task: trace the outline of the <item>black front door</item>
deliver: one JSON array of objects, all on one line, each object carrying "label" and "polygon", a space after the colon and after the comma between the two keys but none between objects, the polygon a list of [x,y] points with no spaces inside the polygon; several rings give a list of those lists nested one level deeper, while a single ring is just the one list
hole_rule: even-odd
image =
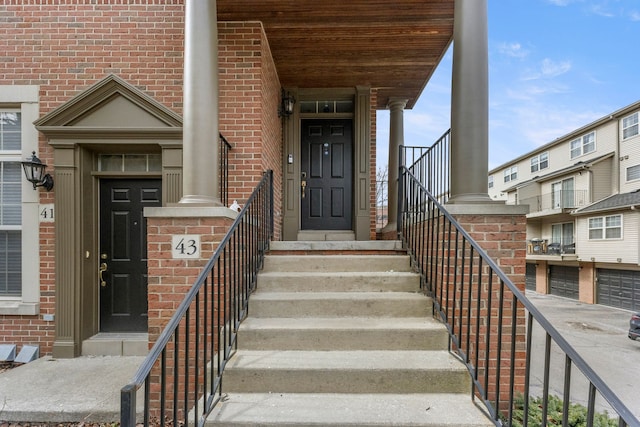
[{"label": "black front door", "polygon": [[101,181],[100,196],[100,254],[99,259],[100,281],[100,331],[105,332],[147,332],[147,268],[146,221],[143,215],[143,207],[161,206],[161,181],[156,179],[105,179]]},{"label": "black front door", "polygon": [[301,170],[301,180],[306,184],[301,191],[301,228],[308,230],[352,230],[352,160],[353,156],[352,129],[352,121],[348,119],[309,119],[302,121],[301,150],[302,161]]}]

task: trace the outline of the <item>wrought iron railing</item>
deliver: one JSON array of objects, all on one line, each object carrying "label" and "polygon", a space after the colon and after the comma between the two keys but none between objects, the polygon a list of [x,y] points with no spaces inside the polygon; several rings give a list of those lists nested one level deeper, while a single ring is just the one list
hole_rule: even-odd
[{"label": "wrought iron railing", "polygon": [[273,172],[267,171],[245,205],[152,348],[131,382],[121,390],[121,427],[132,427],[136,425],[136,399],[138,390],[144,388],[144,425],[204,425],[207,416],[222,396],[222,374],[228,361],[236,350],[236,336],[240,322],[247,316],[249,295],[255,290],[257,273],[261,267],[273,233]]},{"label": "wrought iron railing", "polygon": [[229,152],[232,148],[232,146],[222,134],[219,134],[219,138],[220,142],[219,147],[219,161],[220,181],[219,186],[220,200],[225,206],[229,206]]},{"label": "wrought iron railing", "polygon": [[388,223],[389,218],[388,217],[389,210],[388,209],[388,180],[376,180],[376,230],[379,231],[383,229]]},{"label": "wrought iron railing", "polygon": [[[495,425],[546,426],[552,394],[557,393],[562,401],[562,426],[569,426],[570,403],[583,404],[587,409],[586,426],[601,425],[602,407],[616,416],[615,425],[640,427],[640,422],[608,386],[529,300],[477,243],[447,211],[440,202],[417,177],[412,169],[401,166],[399,184],[399,232],[421,277],[422,289],[433,298],[435,315],[445,324],[449,333],[450,350],[459,357],[466,366],[472,379],[472,397],[482,401]],[[529,418],[534,412],[530,399],[536,397],[535,410],[541,405],[541,420],[530,423]],[[534,333],[544,336],[542,346],[532,342]],[[422,171],[423,176],[432,176]]]},{"label": "wrought iron railing", "polygon": [[449,198],[450,192],[450,149],[451,131],[447,130],[431,147],[400,146],[400,165],[406,165],[411,172],[427,189],[442,204],[446,203]]}]

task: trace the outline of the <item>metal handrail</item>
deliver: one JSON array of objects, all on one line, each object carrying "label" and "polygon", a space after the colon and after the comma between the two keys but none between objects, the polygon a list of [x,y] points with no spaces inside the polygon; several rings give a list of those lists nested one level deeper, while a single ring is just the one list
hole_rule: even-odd
[{"label": "metal handrail", "polygon": [[[564,354],[563,399],[563,425],[568,425],[569,406],[572,396],[572,366],[576,367],[588,381],[587,400],[587,426],[592,426],[595,418],[596,393],[603,398],[617,416],[618,426],[640,427],[640,422],[629,409],[512,281],[407,167],[401,166],[399,184],[399,232],[422,278],[421,284],[425,293],[433,297],[435,312],[446,326],[450,339],[450,350],[460,358],[467,368],[472,380],[472,396],[481,400],[496,426],[513,425],[514,419],[515,399],[520,392],[524,396],[522,424],[528,426],[529,402],[533,386],[542,386],[542,414],[548,413],[552,344]],[[532,336],[535,328],[542,328],[545,334],[544,363],[541,383],[536,383],[537,375],[532,374],[533,357]],[[547,425],[546,414],[541,424]],[[521,324],[526,312],[526,324]],[[521,336],[526,326],[526,336]]]},{"label": "metal handrail", "polygon": [[430,193],[436,195],[440,203],[446,203],[449,197],[450,189],[450,174],[451,130],[449,129],[438,138],[435,143],[428,147],[416,146],[400,146],[400,165],[406,165],[411,172],[426,186]]},{"label": "metal handrail", "polygon": [[229,206],[229,152],[233,147],[225,137],[220,132],[219,137],[220,142],[219,147],[220,151],[219,156],[219,164],[220,178],[219,189],[221,202],[226,206]]},{"label": "metal handrail", "polygon": [[136,392],[144,386],[144,425],[169,423],[174,426],[192,424],[204,425],[207,416],[222,397],[222,374],[228,361],[235,352],[237,331],[240,323],[247,315],[249,295],[255,290],[257,274],[262,265],[265,253],[273,236],[273,171],[267,171],[181,303],[145,359],[130,383],[121,389],[121,427],[132,427],[136,426]]}]

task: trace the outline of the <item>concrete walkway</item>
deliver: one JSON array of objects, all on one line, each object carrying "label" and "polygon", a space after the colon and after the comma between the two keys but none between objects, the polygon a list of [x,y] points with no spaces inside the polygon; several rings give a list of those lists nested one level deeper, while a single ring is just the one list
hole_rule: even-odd
[{"label": "concrete walkway", "polygon": [[[129,382],[144,359],[138,356],[124,357],[107,356],[81,357],[73,359],[53,359],[47,356],[0,374],[0,421],[21,422],[114,422],[120,420],[120,389]],[[141,408],[140,401],[139,397],[137,408]]]}]

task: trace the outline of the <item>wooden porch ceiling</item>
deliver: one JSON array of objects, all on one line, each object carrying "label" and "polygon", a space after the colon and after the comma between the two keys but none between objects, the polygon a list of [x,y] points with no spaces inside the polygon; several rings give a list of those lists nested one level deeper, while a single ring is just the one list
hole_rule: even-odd
[{"label": "wooden porch ceiling", "polygon": [[385,109],[389,98],[408,99],[407,108],[412,108],[450,44],[453,34],[454,0],[242,0],[217,0],[218,20],[223,21],[262,21],[281,82],[284,87],[313,88],[368,86],[379,89],[377,109]]}]

